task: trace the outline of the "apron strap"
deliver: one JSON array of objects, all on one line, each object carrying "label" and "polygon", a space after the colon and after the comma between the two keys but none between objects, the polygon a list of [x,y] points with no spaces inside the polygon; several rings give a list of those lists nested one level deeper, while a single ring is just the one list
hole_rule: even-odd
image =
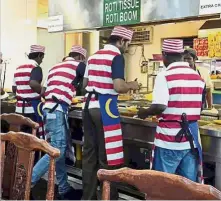
[{"label": "apron strap", "polygon": [[61,104],[58,98],[53,95],[52,98],[53,100],[56,104],[53,108],[49,110],[49,113],[53,113],[55,111],[59,105],[60,104]]},{"label": "apron strap", "polygon": [[95,95],[95,99],[98,100],[98,93],[95,91],[91,92],[88,92],[88,96],[87,96],[85,104],[85,108],[83,109],[88,110],[89,109],[89,105],[92,95]]},{"label": "apron strap", "polygon": [[180,142],[179,143],[182,141],[183,137],[186,137],[190,144],[191,150],[195,155],[196,152],[194,146],[194,145],[193,141],[194,143],[193,137],[190,132],[189,129],[189,123],[192,123],[187,120],[186,112],[185,114],[184,112],[181,116],[181,121],[175,120],[160,120],[160,122],[176,122],[180,124],[181,128],[181,129],[177,134],[175,137],[176,142]]},{"label": "apron strap", "polygon": [[22,115],[24,115],[25,105],[26,100],[24,98],[22,101]]},{"label": "apron strap", "polygon": [[24,116],[25,104],[25,103],[29,104],[30,102],[30,100],[26,98],[23,98],[22,101],[22,113]]},{"label": "apron strap", "polygon": [[[95,95],[95,99],[98,100],[98,93],[95,91],[91,92],[88,92],[88,96],[87,96],[84,109],[85,115],[86,117],[87,115],[88,119],[92,117],[91,116],[89,112],[89,105],[92,95]],[[91,134],[96,145],[97,141],[96,137],[97,136],[93,135],[93,128],[91,128]],[[90,121],[89,123],[88,121],[88,125],[91,125]]]}]

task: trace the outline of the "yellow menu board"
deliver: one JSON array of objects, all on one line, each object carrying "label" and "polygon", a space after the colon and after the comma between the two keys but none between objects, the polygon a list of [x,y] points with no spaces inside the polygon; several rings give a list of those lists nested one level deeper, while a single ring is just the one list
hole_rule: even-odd
[{"label": "yellow menu board", "polygon": [[221,57],[221,31],[216,32],[210,33],[209,32],[208,39],[208,56],[211,58],[217,57]]}]

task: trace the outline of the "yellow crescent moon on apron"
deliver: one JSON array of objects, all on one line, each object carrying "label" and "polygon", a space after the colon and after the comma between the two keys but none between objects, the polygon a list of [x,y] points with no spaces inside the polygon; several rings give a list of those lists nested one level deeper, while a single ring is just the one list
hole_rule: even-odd
[{"label": "yellow crescent moon on apron", "polygon": [[39,115],[39,116],[43,117],[43,113],[42,115],[40,108],[41,104],[42,104],[44,103],[40,102],[37,107],[37,111]]},{"label": "yellow crescent moon on apron", "polygon": [[112,118],[118,118],[119,116],[114,115],[110,110],[110,104],[112,100],[113,99],[108,99],[105,105],[105,108],[106,112],[108,115],[109,116]]}]

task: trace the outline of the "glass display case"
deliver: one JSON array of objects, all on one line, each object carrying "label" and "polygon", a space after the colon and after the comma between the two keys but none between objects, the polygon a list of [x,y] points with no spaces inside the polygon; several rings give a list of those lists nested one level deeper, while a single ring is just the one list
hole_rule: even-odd
[{"label": "glass display case", "polygon": [[207,68],[210,72],[210,74],[221,74],[221,59],[201,59],[203,60],[196,61],[196,62],[197,67],[202,67]]}]

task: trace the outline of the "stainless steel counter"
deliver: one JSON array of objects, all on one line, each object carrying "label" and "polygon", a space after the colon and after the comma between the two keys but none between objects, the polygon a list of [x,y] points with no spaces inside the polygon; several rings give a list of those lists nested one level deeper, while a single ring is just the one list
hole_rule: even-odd
[{"label": "stainless steel counter", "polygon": [[201,135],[205,135],[218,138],[221,138],[221,124],[220,126],[212,124],[207,124],[209,125],[200,126],[200,131]]},{"label": "stainless steel counter", "polygon": [[[124,140],[128,140],[132,143],[139,144],[141,148],[150,151],[152,147],[154,139],[157,123],[151,122],[146,121],[122,116],[121,119],[122,131]],[[204,158],[204,162],[214,162],[216,165],[216,171],[215,176],[216,178],[215,185],[220,191],[221,189],[221,134],[221,127],[216,127],[213,125],[205,125],[200,127],[201,138]],[[74,110],[69,112],[69,117],[76,119],[82,119],[82,110]],[[127,160],[126,163],[130,163]]]},{"label": "stainless steel counter", "polygon": [[202,144],[204,161],[209,162],[215,162],[216,166],[215,173],[215,187],[220,190],[221,190],[221,126],[214,125],[210,124],[212,125],[208,125],[202,126],[200,127],[200,131]]}]

